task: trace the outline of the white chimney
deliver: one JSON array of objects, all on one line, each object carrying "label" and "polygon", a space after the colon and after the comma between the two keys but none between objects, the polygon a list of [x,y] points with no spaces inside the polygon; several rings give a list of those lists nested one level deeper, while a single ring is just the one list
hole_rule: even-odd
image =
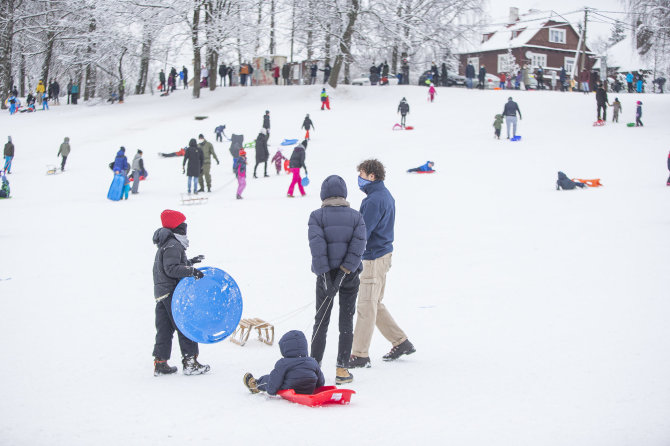
[{"label": "white chimney", "polygon": [[511,24],[516,23],[519,19],[519,8],[517,7],[510,7],[509,10],[509,23]]}]

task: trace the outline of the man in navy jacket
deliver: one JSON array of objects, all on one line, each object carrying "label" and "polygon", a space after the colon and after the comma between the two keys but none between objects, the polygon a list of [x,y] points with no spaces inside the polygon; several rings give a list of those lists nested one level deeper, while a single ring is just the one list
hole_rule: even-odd
[{"label": "man in navy jacket", "polygon": [[367,243],[363,258],[363,270],[360,276],[360,287],[357,308],[357,318],[354,334],[352,353],[349,363],[350,368],[371,366],[368,352],[375,324],[382,334],[392,345],[391,351],[383,356],[383,360],[390,361],[415,352],[415,348],[393,318],[382,302],[384,295],[386,275],[390,268],[394,236],[395,203],[393,198],[383,182],[385,178],[385,168],[380,161],[373,159],[362,162],[357,168],[360,174],[358,181],[361,189],[368,196],[361,202],[361,213],[365,221],[367,236]]},{"label": "man in navy jacket", "polygon": [[333,299],[339,291],[339,340],[336,367],[336,384],[352,382],[353,376],[347,370],[353,339],[353,318],[360,281],[358,277],[362,269],[361,260],[366,244],[366,234],[365,223],[360,213],[352,209],[346,200],[347,194],[346,184],[342,178],[336,175],[331,175],[322,182],[321,193],[322,207],[312,212],[309,219],[308,228],[309,245],[312,256],[312,271],[317,275],[316,290],[316,311],[311,348],[311,356],[321,364],[326,344],[326,340]]}]

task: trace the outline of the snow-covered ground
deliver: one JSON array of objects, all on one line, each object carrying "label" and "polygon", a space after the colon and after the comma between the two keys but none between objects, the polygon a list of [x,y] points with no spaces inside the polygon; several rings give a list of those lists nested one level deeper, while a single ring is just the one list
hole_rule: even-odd
[{"label": "snow-covered ground", "polygon": [[[666,445],[670,443],[670,306],[667,275],[670,268],[666,167],[670,97],[661,95],[622,95],[622,123],[595,128],[595,96],[552,92],[512,92],[523,114],[520,143],[494,140],[492,124],[510,92],[439,89],[436,103],[427,103],[424,87],[341,87],[331,93],[332,111],[319,111],[319,87],[220,88],[194,101],[186,91],[167,97],[129,97],[125,105],[53,106],[51,111],[0,117],[0,136],[11,135],[17,148],[11,181],[13,199],[1,201],[0,321],[3,361],[0,371],[0,445],[335,444],[576,445]],[[356,164],[367,157],[379,157],[387,166],[387,185],[397,200],[395,251],[384,300],[418,351],[391,364],[380,360],[391,346],[376,332],[371,349],[372,369],[354,370],[352,405],[314,409],[250,393],[242,384],[243,373],[269,373],[280,352],[255,341],[242,348],[229,342],[201,346],[200,360],[213,368],[207,376],[153,377],[154,306],[151,270],[155,251],[151,238],[164,208],[178,209],[187,215],[191,255],[206,254],[205,264],[223,268],[237,279],[245,299],[244,316],[276,321],[277,337],[294,328],[311,335],[313,306],[282,322],[280,317],[314,301],[314,283],[306,234],[308,214],[319,206],[320,181],[337,173],[347,181],[351,204],[356,209],[365,195],[356,188]],[[187,186],[180,159],[158,159],[157,152],[176,151],[201,132],[214,142],[213,127],[226,123],[226,133],[244,133],[245,142],[256,138],[265,109],[272,111],[271,157],[282,138],[298,138],[305,113],[311,114],[316,126],[306,160],[312,184],[305,199],[285,199],[290,177],[271,172],[271,178],[254,180],[249,169],[244,200],[237,200],[227,143],[214,143],[222,165],[213,167],[214,190],[205,206],[181,206],[179,199]],[[108,164],[122,144],[130,158],[142,148],[150,177],[129,201],[111,202],[105,198],[112,177]],[[554,189],[558,169],[573,177],[602,179],[603,188],[561,192]],[[71,138],[72,151],[65,174],[46,176],[46,164],[57,164],[58,145],[66,135]],[[337,328],[334,316],[323,366],[328,383],[334,382]],[[400,97],[407,96],[414,131],[392,132]],[[645,128],[626,128],[634,119],[634,100],[643,99]],[[435,160],[435,175],[411,175],[404,172],[428,160]],[[176,338],[171,363],[181,366]]]}]

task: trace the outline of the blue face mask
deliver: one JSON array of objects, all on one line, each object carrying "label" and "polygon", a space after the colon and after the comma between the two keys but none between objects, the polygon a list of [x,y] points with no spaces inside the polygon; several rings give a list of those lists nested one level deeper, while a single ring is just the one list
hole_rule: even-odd
[{"label": "blue face mask", "polygon": [[363,190],[365,186],[373,182],[365,179],[360,176],[358,178],[358,185],[361,190]]}]

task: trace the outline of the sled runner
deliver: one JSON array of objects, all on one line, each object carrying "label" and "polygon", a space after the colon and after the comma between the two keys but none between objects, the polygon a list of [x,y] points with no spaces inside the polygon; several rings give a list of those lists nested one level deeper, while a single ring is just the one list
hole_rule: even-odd
[{"label": "sled runner", "polygon": [[585,184],[589,187],[597,187],[604,186],[600,183],[600,179],[579,179],[573,178],[572,181],[579,182],[583,184]]},{"label": "sled runner", "polygon": [[182,192],[181,197],[181,205],[203,204],[207,202],[208,198],[203,196],[199,196],[199,194],[183,194]]},{"label": "sled runner", "polygon": [[330,404],[336,404],[345,405],[350,403],[352,394],[357,393],[353,390],[349,389],[341,389],[334,386],[324,386],[316,389],[313,395],[296,394],[293,389],[281,390],[276,393],[283,398],[292,402],[312,407],[320,406]]},{"label": "sled runner", "polygon": [[274,326],[258,318],[252,318],[250,319],[242,319],[238,326],[230,337],[230,341],[238,345],[243,346],[246,344],[252,330],[257,330],[258,334],[258,340],[268,345],[273,345],[274,339]]},{"label": "sled runner", "polygon": [[298,143],[298,139],[284,139],[280,144],[280,145],[285,146],[293,145]]},{"label": "sled runner", "polygon": [[595,122],[594,121],[593,126],[603,126],[605,125],[605,121],[603,120],[599,120]]}]

